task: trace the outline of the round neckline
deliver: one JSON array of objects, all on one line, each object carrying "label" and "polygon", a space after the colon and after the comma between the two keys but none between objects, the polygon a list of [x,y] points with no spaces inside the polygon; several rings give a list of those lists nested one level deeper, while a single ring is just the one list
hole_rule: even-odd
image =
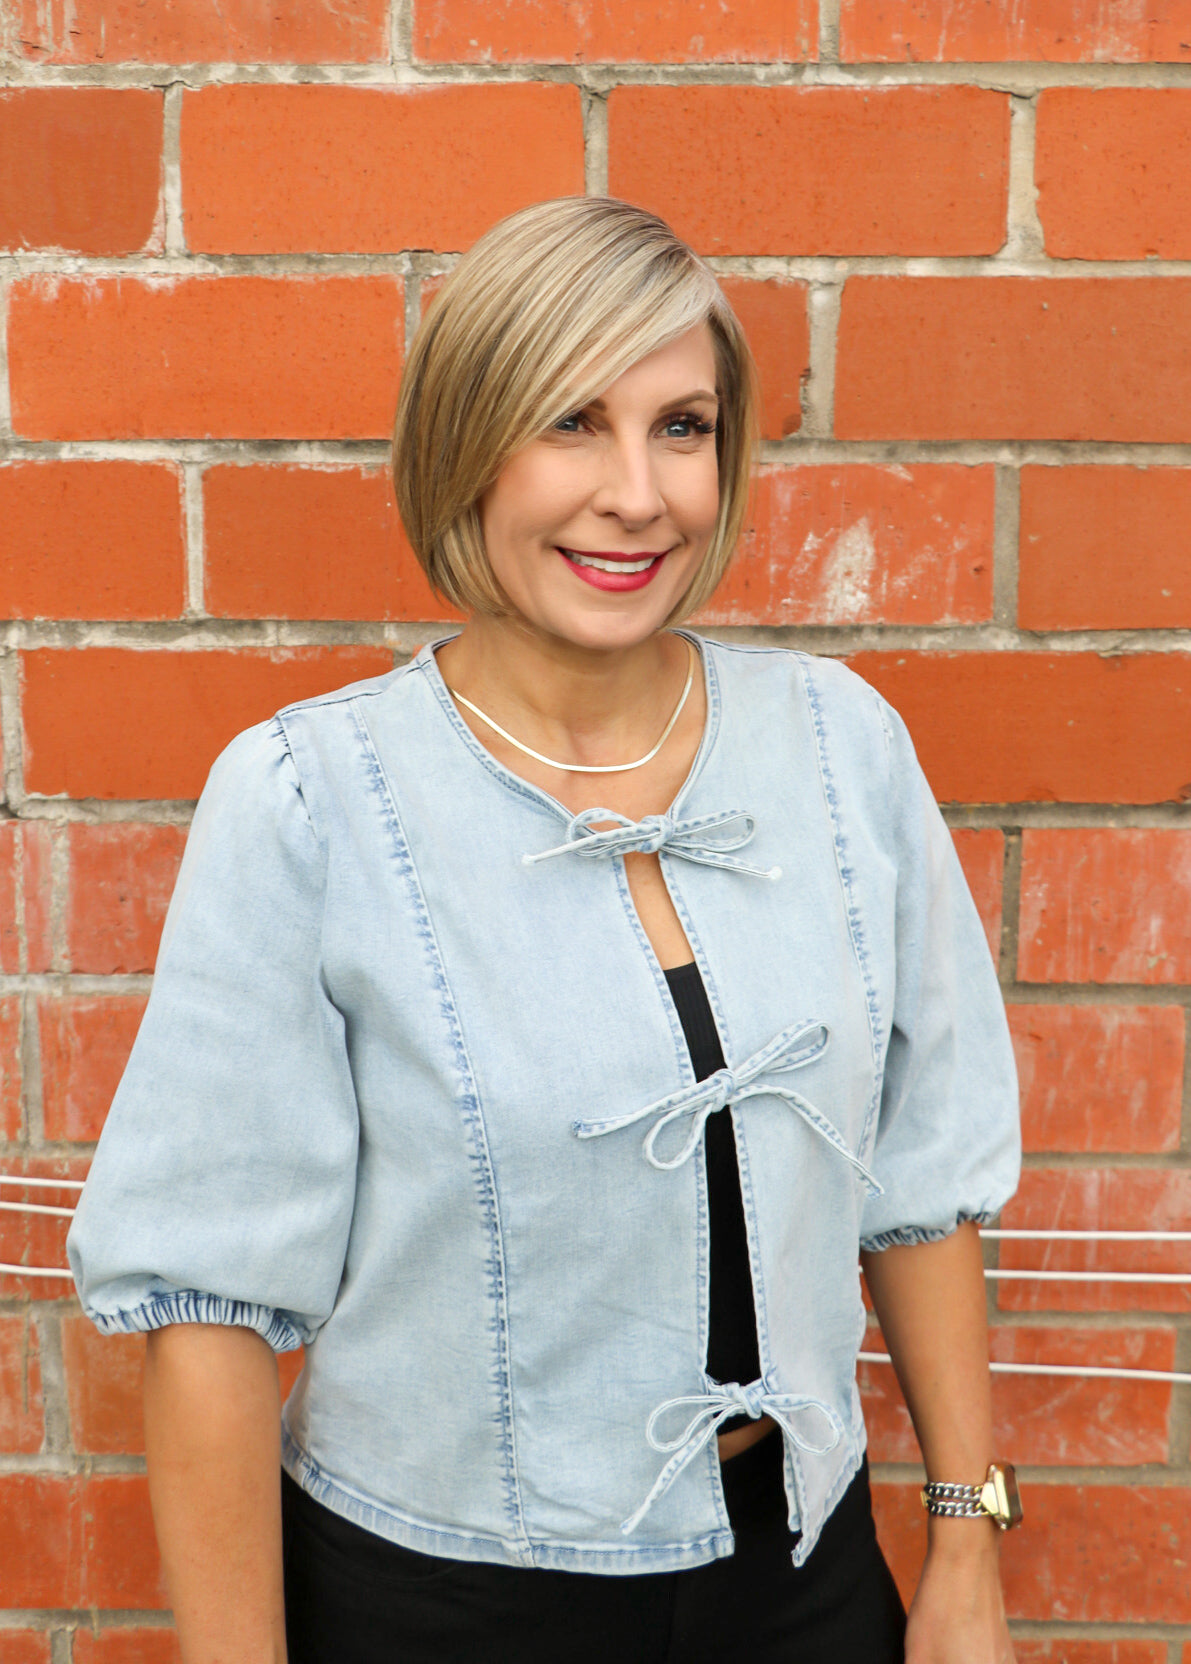
[{"label": "round neckline", "polygon": [[[424,672],[443,712],[458,737],[476,759],[505,786],[521,795],[534,798],[569,824],[575,815],[552,794],[505,765],[480,742],[460,714],[437,664],[436,651],[456,637],[452,634],[422,645],[411,664]],[[705,702],[703,733],[687,774],[665,813],[672,814],[677,811],[695,782],[714,743],[719,723],[719,693],[712,658],[703,639],[691,631],[676,628],[672,633],[691,643],[702,667]],[[597,799],[589,807],[600,807]]]}]

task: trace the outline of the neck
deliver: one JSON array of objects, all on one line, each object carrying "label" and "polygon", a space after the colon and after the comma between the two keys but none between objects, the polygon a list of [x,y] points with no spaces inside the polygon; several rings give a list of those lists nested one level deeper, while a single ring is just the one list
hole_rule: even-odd
[{"label": "neck", "polygon": [[671,632],[657,632],[641,642],[622,648],[590,648],[534,632],[520,620],[474,615],[460,634],[438,653],[438,662],[447,684],[474,701],[517,736],[541,750],[577,762],[606,763],[647,749],[668,717],[681,688],[688,661],[686,644]]}]

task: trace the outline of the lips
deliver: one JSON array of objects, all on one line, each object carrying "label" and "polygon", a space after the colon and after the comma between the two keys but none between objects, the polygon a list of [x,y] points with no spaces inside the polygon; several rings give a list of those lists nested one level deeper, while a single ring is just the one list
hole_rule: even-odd
[{"label": "lips", "polygon": [[597,554],[560,548],[558,552],[575,575],[593,587],[604,590],[622,592],[641,588],[649,583],[661,567],[665,552],[640,555],[623,553],[616,551],[603,551]]}]

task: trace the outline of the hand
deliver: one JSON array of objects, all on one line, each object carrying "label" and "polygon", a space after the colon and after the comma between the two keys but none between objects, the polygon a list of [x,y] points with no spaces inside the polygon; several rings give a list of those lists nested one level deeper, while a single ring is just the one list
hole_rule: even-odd
[{"label": "hand", "polygon": [[1015,1655],[1008,1630],[1001,1588],[996,1530],[991,1522],[931,1519],[932,1541],[908,1618],[905,1655],[906,1664],[1014,1664]]}]

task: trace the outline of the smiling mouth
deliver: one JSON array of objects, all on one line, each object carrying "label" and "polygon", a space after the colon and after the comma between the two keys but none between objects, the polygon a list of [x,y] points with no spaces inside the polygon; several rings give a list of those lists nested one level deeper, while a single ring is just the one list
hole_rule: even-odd
[{"label": "smiling mouth", "polygon": [[660,554],[650,554],[638,559],[623,557],[610,558],[593,556],[565,548],[560,550],[568,560],[577,565],[616,575],[627,575],[645,572],[664,557]]}]

